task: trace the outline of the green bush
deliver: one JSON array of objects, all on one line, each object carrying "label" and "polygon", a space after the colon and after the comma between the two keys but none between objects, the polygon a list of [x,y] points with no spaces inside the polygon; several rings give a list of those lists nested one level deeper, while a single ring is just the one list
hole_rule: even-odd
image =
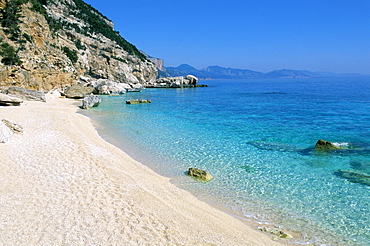
[{"label": "green bush", "polygon": [[0,56],[2,57],[1,62],[5,65],[21,65],[22,63],[17,54],[17,53],[13,47],[7,43],[2,43],[0,46]]},{"label": "green bush", "polygon": [[72,50],[67,47],[62,47],[62,50],[71,61],[74,65],[77,62],[78,58],[77,52],[76,50]]},{"label": "green bush", "polygon": [[9,34],[10,39],[14,41],[18,40],[21,36],[21,31],[19,25],[21,22],[20,18],[23,16],[20,14],[21,10],[21,5],[29,1],[27,0],[8,0],[4,8],[0,9],[0,21],[1,25],[4,29],[4,31],[8,36]]}]

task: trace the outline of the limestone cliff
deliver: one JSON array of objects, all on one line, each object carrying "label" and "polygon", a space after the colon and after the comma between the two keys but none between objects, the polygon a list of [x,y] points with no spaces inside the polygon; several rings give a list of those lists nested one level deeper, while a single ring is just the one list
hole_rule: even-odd
[{"label": "limestone cliff", "polygon": [[0,16],[1,20],[0,39],[1,43],[0,52],[0,86],[19,86],[32,89],[47,90],[77,83],[80,76],[109,79],[125,83],[139,83],[152,82],[156,79],[157,73],[156,66],[131,44],[122,38],[113,28],[113,23],[95,9],[80,0],[0,0]]}]

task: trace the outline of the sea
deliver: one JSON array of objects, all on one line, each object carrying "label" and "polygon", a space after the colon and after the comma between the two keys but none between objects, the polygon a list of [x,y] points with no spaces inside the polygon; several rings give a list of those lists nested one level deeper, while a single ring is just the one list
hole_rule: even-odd
[{"label": "sea", "polygon": [[[173,184],[192,193],[200,199],[245,221],[255,228],[275,228],[293,235],[293,239],[281,241],[287,244],[316,245],[370,245],[370,78],[251,79],[245,80],[206,80],[198,82],[209,87],[168,89],[149,88],[139,93],[127,93],[120,96],[102,96],[102,103],[97,107],[82,112],[94,120],[97,130],[105,140],[117,146],[134,158],[163,176],[170,177]],[[189,167],[201,168],[212,174],[214,179],[208,182],[200,182],[185,175]],[[314,146],[319,139],[330,141],[342,149],[327,152],[315,151]],[[149,99],[153,103],[132,105],[124,103],[130,99]]]}]

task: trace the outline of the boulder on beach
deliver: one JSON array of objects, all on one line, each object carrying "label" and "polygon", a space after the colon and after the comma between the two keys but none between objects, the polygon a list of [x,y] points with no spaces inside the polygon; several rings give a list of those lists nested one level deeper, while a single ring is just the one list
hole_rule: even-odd
[{"label": "boulder on beach", "polygon": [[39,101],[46,102],[45,92],[27,89],[26,89],[19,87],[11,87],[6,90],[5,91],[7,95],[18,98],[23,100],[32,101]]},{"label": "boulder on beach", "polygon": [[204,170],[197,168],[189,168],[188,173],[188,175],[197,179],[204,181],[209,181],[214,177],[211,174]]},{"label": "boulder on beach", "polygon": [[0,93],[0,106],[20,106],[20,104],[24,101],[18,98],[12,97],[2,93]]},{"label": "boulder on beach", "polygon": [[2,119],[2,121],[13,133],[17,133],[19,134],[23,133],[23,127],[20,125],[12,121],[6,119]]},{"label": "boulder on beach", "polygon": [[85,86],[80,84],[76,84],[67,88],[64,92],[64,95],[68,98],[73,98],[78,99],[83,98],[87,95],[91,94],[93,92],[94,88],[89,86]]},{"label": "boulder on beach", "polygon": [[326,151],[331,151],[341,149],[339,146],[337,146],[330,142],[320,139],[321,140],[318,140],[315,146],[315,150]]},{"label": "boulder on beach", "polygon": [[147,103],[151,103],[151,101],[147,99],[129,99],[131,100],[126,100],[126,104],[134,104]]},{"label": "boulder on beach", "polygon": [[86,96],[85,96],[82,102],[82,106],[80,106],[84,109],[88,109],[93,107],[97,107],[101,102],[101,98],[99,96],[95,95],[88,95]]},{"label": "boulder on beach", "polygon": [[7,127],[3,121],[0,121],[0,143],[5,143],[11,140],[11,139],[13,135],[13,133],[9,127]]}]

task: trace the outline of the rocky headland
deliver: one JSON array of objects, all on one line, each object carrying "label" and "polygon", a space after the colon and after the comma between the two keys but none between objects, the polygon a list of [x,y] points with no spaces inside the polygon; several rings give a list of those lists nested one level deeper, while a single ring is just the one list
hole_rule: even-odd
[{"label": "rocky headland", "polygon": [[14,86],[45,91],[73,85],[81,81],[81,76],[92,79],[106,79],[121,83],[140,84],[154,82],[158,74],[155,64],[133,45],[129,43],[116,31],[111,21],[89,5],[80,0],[27,0],[23,1],[11,0],[0,0],[1,19],[0,40],[1,44],[0,51],[0,88]]}]

